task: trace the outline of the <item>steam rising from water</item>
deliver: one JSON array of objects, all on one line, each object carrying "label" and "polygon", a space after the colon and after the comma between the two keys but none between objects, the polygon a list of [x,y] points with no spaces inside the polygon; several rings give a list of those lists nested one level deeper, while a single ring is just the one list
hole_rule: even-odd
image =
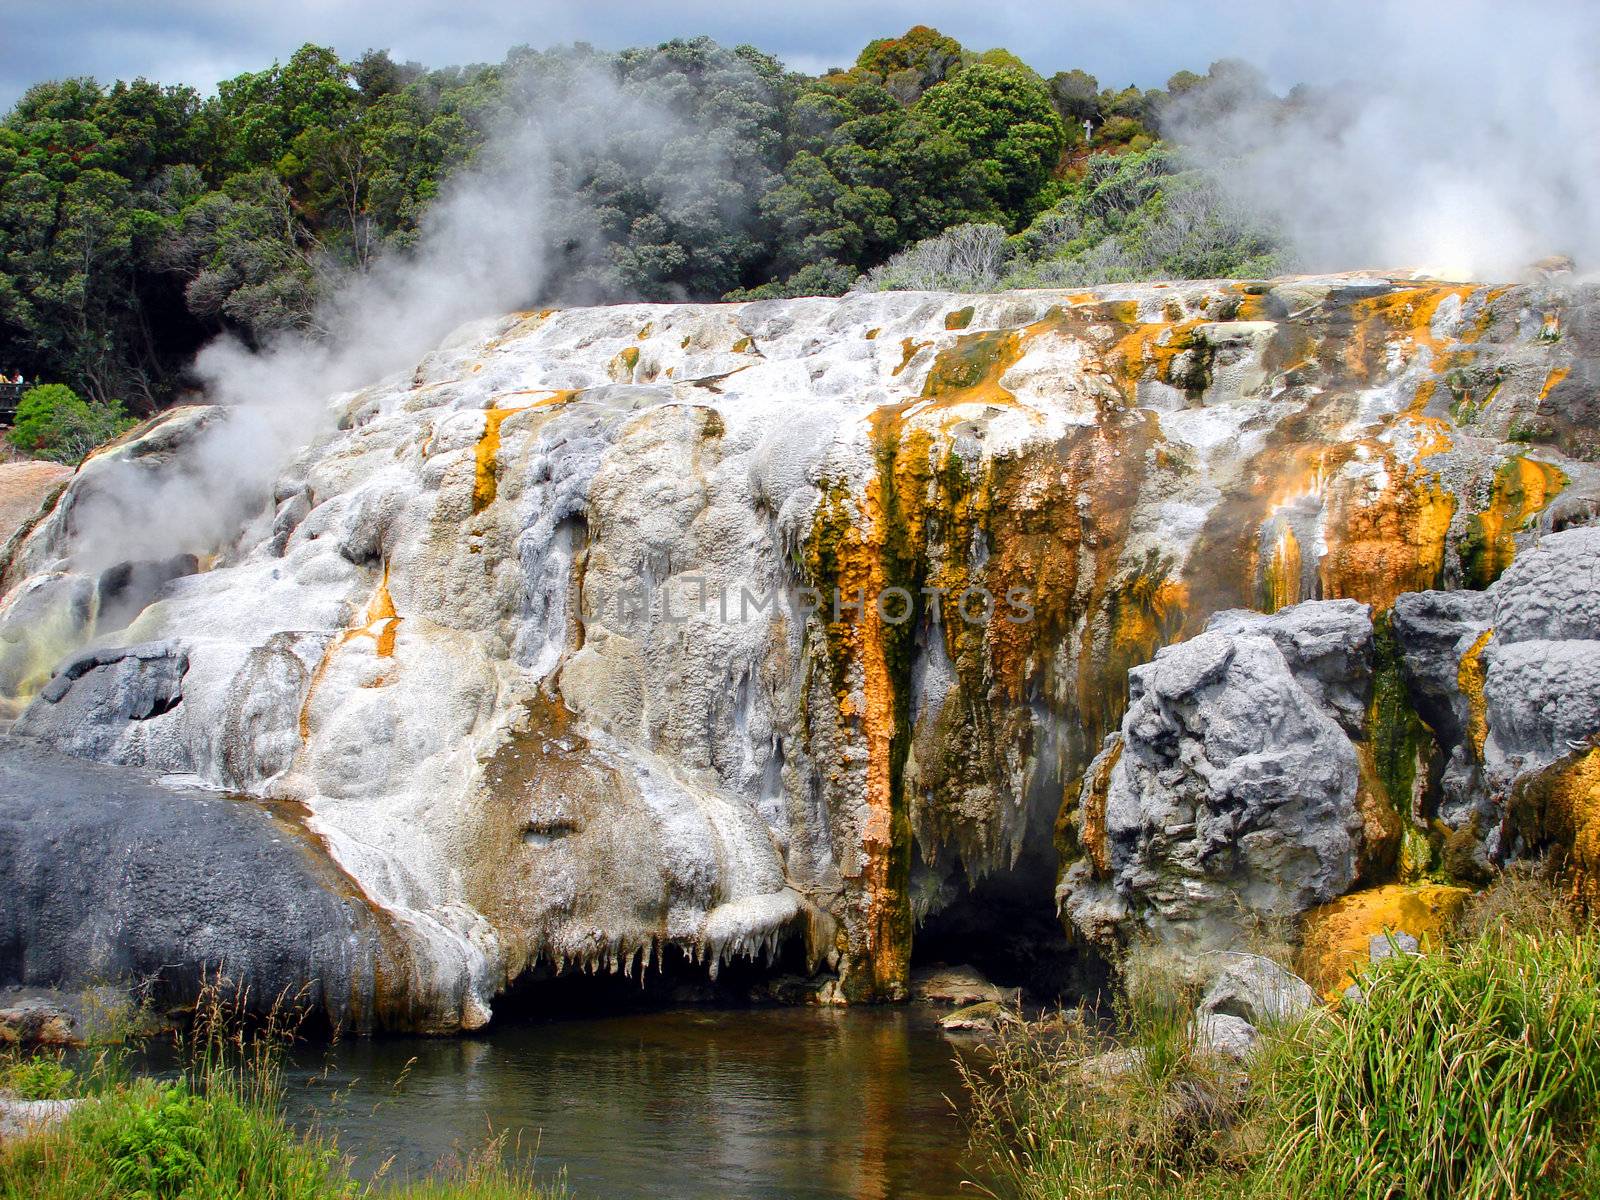
[{"label": "steam rising from water", "polygon": [[[1369,37],[1358,46],[1329,39],[1327,52],[1345,83],[1293,92],[1285,105],[1247,103],[1224,115],[1202,100],[1176,112],[1176,133],[1240,201],[1265,210],[1283,225],[1303,270],[1418,269],[1447,278],[1512,281],[1530,261],[1551,254],[1570,254],[1581,271],[1600,270],[1600,141],[1595,132],[1600,109],[1600,8],[1586,4],[1513,5],[1466,1],[1371,5]],[[1317,42],[1318,17],[1305,16],[1295,36]]]}]

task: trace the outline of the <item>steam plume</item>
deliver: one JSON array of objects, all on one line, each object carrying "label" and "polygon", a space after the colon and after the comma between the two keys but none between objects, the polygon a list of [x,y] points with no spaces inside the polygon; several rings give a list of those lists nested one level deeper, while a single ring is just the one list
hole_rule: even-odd
[{"label": "steam plume", "polygon": [[[1593,128],[1600,107],[1600,10],[1586,4],[1528,6],[1466,1],[1370,5],[1367,37],[1358,44],[1329,38],[1327,54],[1345,81],[1292,92],[1285,103],[1246,102],[1230,107],[1200,96],[1178,106],[1169,125],[1200,161],[1214,169],[1238,199],[1280,221],[1304,270],[1412,268],[1459,279],[1513,279],[1530,260],[1554,253],[1572,255],[1581,270],[1600,270],[1600,145]],[[1317,41],[1319,18],[1307,13],[1294,36]]]},{"label": "steam plume", "polygon": [[[472,167],[458,174],[425,216],[414,248],[382,258],[366,273],[349,277],[324,300],[316,324],[328,333],[321,341],[286,337],[258,351],[226,336],[203,349],[194,363],[204,402],[230,406],[230,419],[213,423],[185,453],[185,474],[158,478],[125,464],[104,474],[76,512],[75,569],[94,573],[118,561],[208,552],[231,537],[250,514],[260,511],[272,484],[291,454],[330,427],[329,398],[406,369],[462,322],[527,306],[553,292],[552,269],[559,251],[563,300],[619,299],[596,215],[579,198],[571,176],[599,156],[663,190],[662,207],[694,203],[701,189],[723,175],[717,141],[700,136],[659,99],[622,85],[609,67],[578,54],[536,58],[510,83],[507,115],[491,130]],[[611,118],[602,124],[591,119],[598,108]],[[663,147],[675,148],[672,163],[663,162]]]}]

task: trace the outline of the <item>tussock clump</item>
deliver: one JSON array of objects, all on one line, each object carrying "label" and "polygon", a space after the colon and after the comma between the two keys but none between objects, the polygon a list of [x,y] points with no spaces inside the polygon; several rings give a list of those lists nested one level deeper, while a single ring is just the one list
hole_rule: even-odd
[{"label": "tussock clump", "polygon": [[1121,965],[1122,992],[1113,1007],[1114,1031],[1077,1011],[1030,1024],[1007,1027],[985,1049],[987,1060],[960,1063],[972,1101],[969,1117],[974,1146],[990,1169],[990,1195],[1051,1198],[1207,1195],[1205,1181],[1237,1159],[1236,1139],[1250,1102],[1243,1075],[1231,1062],[1197,1052],[1192,1042],[1192,1013],[1206,982],[1189,959],[1149,944],[1130,951]]},{"label": "tussock clump", "polygon": [[1459,922],[1458,940],[1466,941],[1502,933],[1556,934],[1577,935],[1587,924],[1577,902],[1563,885],[1553,864],[1540,862],[1510,864],[1492,886],[1467,900]]}]

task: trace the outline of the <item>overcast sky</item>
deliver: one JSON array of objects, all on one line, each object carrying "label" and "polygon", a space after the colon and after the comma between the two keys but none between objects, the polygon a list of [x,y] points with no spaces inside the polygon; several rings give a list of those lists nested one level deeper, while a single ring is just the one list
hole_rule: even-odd
[{"label": "overcast sky", "polygon": [[[801,4],[712,0],[269,0],[0,0],[0,109],[8,109],[29,85],[47,79],[87,73],[105,81],[139,76],[211,90],[218,80],[286,58],[306,40],[331,45],[348,57],[375,46],[431,66],[500,60],[509,47],[522,42],[540,48],[580,39],[611,50],[705,33],[726,44],[748,42],[778,56],[793,69],[811,72],[849,63],[867,39],[898,34],[917,22],[935,25],[973,49],[1006,46],[1043,73],[1082,66],[1108,85],[1158,86],[1179,67],[1203,71],[1212,59],[1232,55],[1256,61],[1281,86],[1348,74],[1371,32],[1372,3],[1324,1],[1303,7],[1278,0],[1235,0],[1227,4],[1145,0],[887,0],[805,0]],[[1316,13],[1317,35],[1305,31],[1307,13]]]}]

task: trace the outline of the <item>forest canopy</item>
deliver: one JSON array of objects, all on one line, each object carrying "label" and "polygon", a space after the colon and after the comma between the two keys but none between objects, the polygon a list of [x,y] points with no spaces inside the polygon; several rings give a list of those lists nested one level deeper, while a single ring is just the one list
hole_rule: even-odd
[{"label": "forest canopy", "polygon": [[[583,45],[542,52],[517,47],[499,64],[429,69],[374,49],[349,62],[329,48],[306,44],[287,61],[220,82],[210,98],[184,86],[74,78],[35,85],[0,122],[0,367],[71,388],[99,411],[151,412],[181,392],[195,350],[225,331],[254,346],[281,334],[320,336],[319,302],[344,279],[414,245],[428,212],[459,172],[503,152],[503,131],[542,122],[550,194],[563,198],[539,215],[550,270],[532,304],[837,294],[854,287],[1021,286],[1167,275],[1256,273],[1274,264],[1273,234],[1228,209],[1200,172],[1184,168],[1162,141],[1163,115],[1176,93],[1236,96],[1241,66],[1219,63],[1205,76],[1182,71],[1165,90],[1111,89],[1079,69],[1043,77],[1006,50],[973,51],[922,25],[865,47],[854,64],[809,78],[748,45],[727,49],[703,37],[608,54]],[[931,275],[924,267],[973,239],[984,247],[981,270]]]}]

